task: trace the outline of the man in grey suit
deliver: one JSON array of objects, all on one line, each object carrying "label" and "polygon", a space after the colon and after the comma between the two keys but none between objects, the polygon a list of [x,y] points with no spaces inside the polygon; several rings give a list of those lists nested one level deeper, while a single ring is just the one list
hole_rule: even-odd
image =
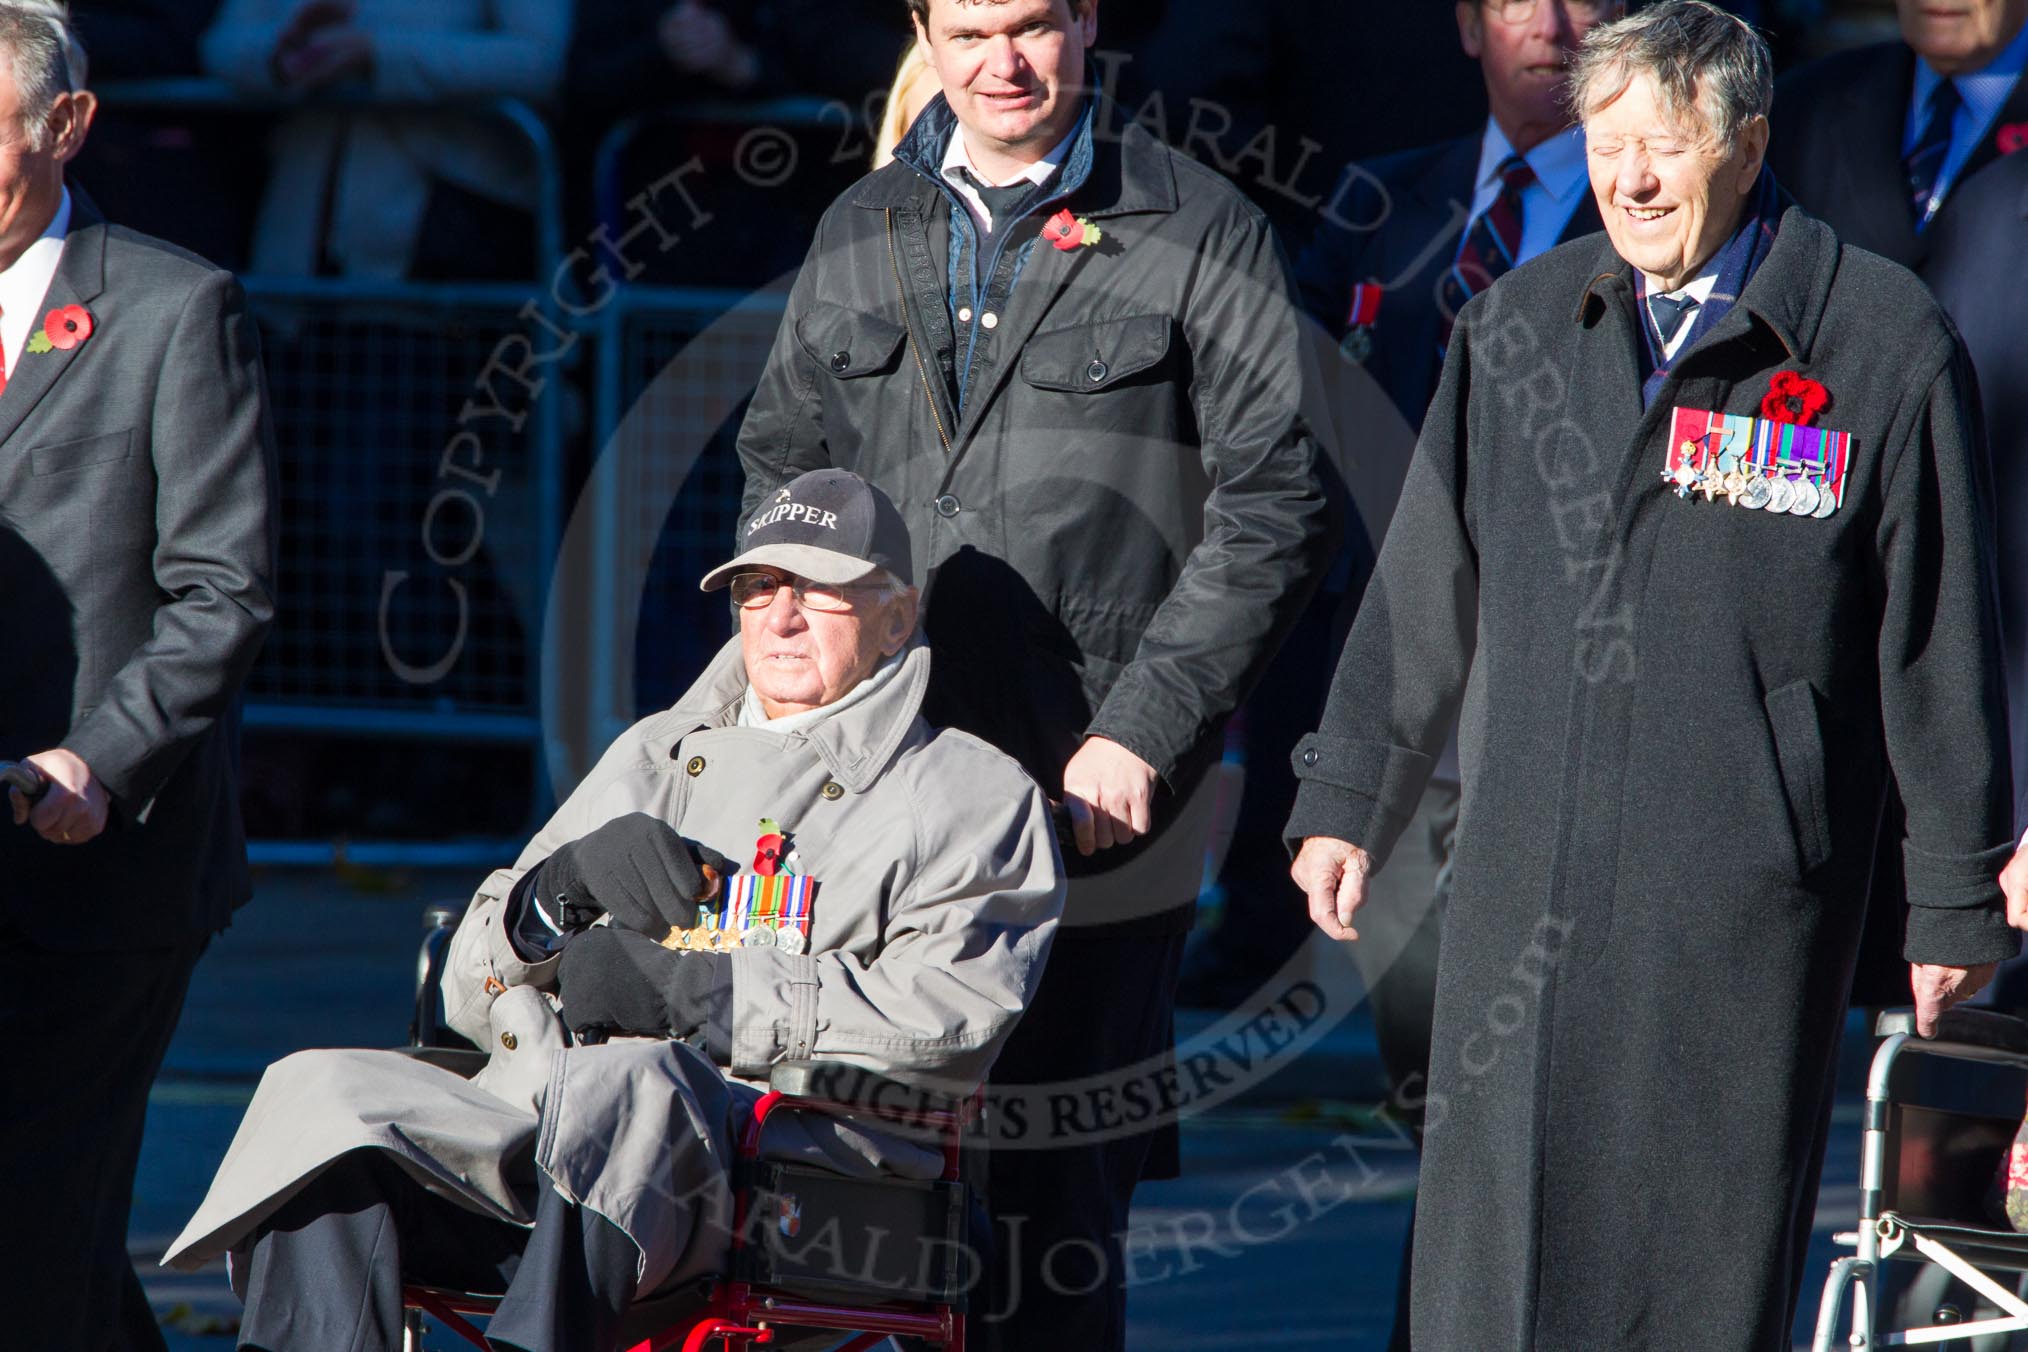
[{"label": "man in grey suit", "polygon": [[233,766],[236,694],[272,615],[273,452],[254,326],[233,278],[190,254],[107,223],[63,178],[87,133],[96,104],[83,87],[82,57],[53,7],[0,1],[0,488],[0,759],[32,765],[43,790],[35,800],[12,793],[14,825],[0,821],[0,948],[10,960],[0,991],[0,1032],[8,1047],[8,1111],[0,1115],[0,1192],[14,1221],[0,1235],[0,1266],[11,1292],[9,1346],[86,1351],[164,1346],[127,1257],[125,1230],[146,1102],[199,952],[250,893]]}]

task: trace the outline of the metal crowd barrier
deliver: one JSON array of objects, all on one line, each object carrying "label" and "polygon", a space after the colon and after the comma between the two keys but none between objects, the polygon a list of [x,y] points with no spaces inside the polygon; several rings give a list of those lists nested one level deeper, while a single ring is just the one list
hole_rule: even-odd
[{"label": "metal crowd barrier", "polygon": [[[722,598],[699,595],[694,583],[733,540],[742,484],[732,435],[781,321],[780,293],[624,284],[603,297],[551,293],[552,272],[566,255],[558,152],[541,116],[520,102],[471,105],[519,133],[542,181],[533,282],[489,284],[385,283],[350,279],[245,277],[262,333],[283,472],[281,614],[248,685],[246,724],[253,729],[420,742],[530,746],[541,762],[529,790],[529,831],[555,801],[547,785],[569,786],[640,710],[667,704],[733,629]],[[256,839],[249,850],[256,863],[479,867],[512,857],[519,838],[456,842]],[[498,417],[459,421],[498,342],[519,332],[542,346],[575,339],[572,358],[542,369],[548,384],[536,398],[502,378],[495,391],[528,415],[519,428]],[[99,90],[110,109],[274,112],[208,80],[110,85]],[[797,99],[685,109],[688,123],[821,128],[843,105]],[[627,143],[659,119],[625,121],[600,146],[594,181],[602,221],[617,234],[623,212],[615,168]],[[564,501],[566,436],[589,367],[591,471],[576,504]]]},{"label": "metal crowd barrier", "polygon": [[[488,396],[478,387],[500,342],[541,322],[565,327],[548,285],[549,271],[564,252],[561,173],[555,143],[541,116],[524,102],[499,100],[460,106],[514,132],[525,145],[539,182],[530,281],[502,283],[388,283],[346,278],[244,277],[251,307],[260,323],[281,464],[280,614],[247,687],[245,725],[254,729],[467,744],[525,744],[544,761],[540,646],[548,580],[564,509],[564,409],[570,397],[559,370],[539,398],[497,373],[491,382],[496,402],[522,418],[460,416]],[[249,847],[256,863],[350,862],[381,865],[494,863],[512,855],[518,840],[476,840],[457,845],[396,841],[338,847],[322,840],[261,840]],[[172,80],[111,84],[98,90],[109,110],[274,113],[302,105],[249,101],[218,81]],[[550,806],[544,775],[532,773],[527,814],[532,829]],[[338,98],[331,101],[385,109],[402,105]]]}]

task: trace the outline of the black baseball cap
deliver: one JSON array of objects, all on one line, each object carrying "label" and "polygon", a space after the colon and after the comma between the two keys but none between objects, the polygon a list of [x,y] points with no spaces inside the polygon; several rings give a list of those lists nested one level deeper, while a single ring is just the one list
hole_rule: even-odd
[{"label": "black baseball cap", "polygon": [[734,573],[770,565],[815,582],[842,585],[866,579],[877,570],[883,570],[905,585],[913,585],[910,538],[906,524],[890,498],[882,490],[848,470],[828,469],[805,472],[770,494],[742,529],[742,553],[708,573],[699,584],[705,592],[727,585]]}]

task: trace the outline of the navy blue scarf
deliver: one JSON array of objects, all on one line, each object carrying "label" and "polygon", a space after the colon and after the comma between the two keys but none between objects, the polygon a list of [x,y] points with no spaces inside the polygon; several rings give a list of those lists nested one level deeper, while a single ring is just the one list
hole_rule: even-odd
[{"label": "navy blue scarf", "polygon": [[[1676,351],[1676,361],[1691,351],[1731,308],[1772,248],[1786,201],[1770,170],[1763,166],[1740,222],[1716,256],[1718,275],[1711,295],[1693,314],[1690,333]],[[1664,357],[1648,309],[1645,276],[1636,268],[1634,273],[1637,316],[1649,371],[1642,388],[1643,407],[1652,405],[1674,362]]]}]

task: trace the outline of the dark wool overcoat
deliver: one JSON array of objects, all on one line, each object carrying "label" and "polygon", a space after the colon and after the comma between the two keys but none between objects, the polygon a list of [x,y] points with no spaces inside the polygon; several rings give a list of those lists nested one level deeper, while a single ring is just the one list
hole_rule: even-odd
[{"label": "dark wool overcoat", "polygon": [[[1303,786],[1288,835],[1343,837],[1382,857],[1410,815],[1459,703],[1465,788],[1442,952],[1415,1256],[1413,1318],[1418,1348],[1503,1350],[1787,1349],[1833,1071],[1884,791],[1893,780],[1907,805],[1908,959],[1969,965],[2014,953],[1995,882],[2011,834],[2000,651],[1969,369],[1953,330],[1916,279],[1793,208],[1739,302],[1683,355],[1646,411],[1632,272],[1602,236],[1570,243],[1509,274],[1465,308],[1371,587],[1343,654],[1322,729],[1295,750]],[[1841,508],[1821,520],[1678,496],[1661,477],[1673,405],[1753,415],[1777,371],[1800,371],[1830,392],[1818,425],[1852,434],[1850,478]]]}]

